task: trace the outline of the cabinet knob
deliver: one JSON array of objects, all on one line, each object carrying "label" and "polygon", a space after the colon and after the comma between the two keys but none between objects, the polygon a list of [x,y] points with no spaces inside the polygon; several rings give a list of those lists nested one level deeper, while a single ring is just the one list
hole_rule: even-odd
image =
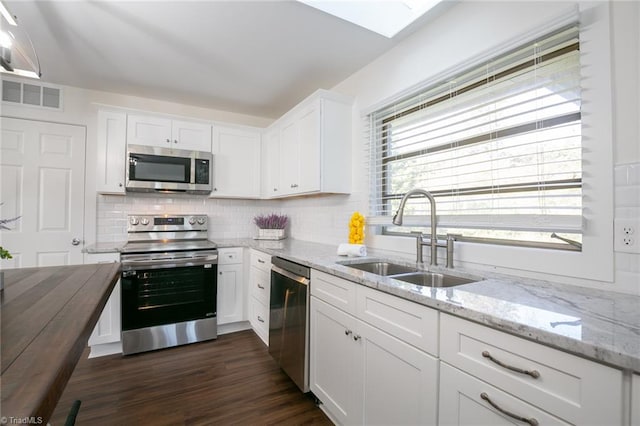
[{"label": "cabinet knob", "polygon": [[123,184],[121,183],[118,184],[119,187],[123,187]]},{"label": "cabinet knob", "polygon": [[171,143],[170,139],[166,139],[167,144],[168,143]]},{"label": "cabinet knob", "polygon": [[217,187],[216,189],[214,186],[213,191],[217,191]]},{"label": "cabinet knob", "polygon": [[177,144],[179,142],[176,140],[174,140],[174,144]]},{"label": "cabinet knob", "polygon": [[360,335],[355,334],[353,337],[354,342],[355,341],[358,341],[361,337]]},{"label": "cabinet knob", "polygon": [[276,192],[277,190],[277,188],[273,188],[273,191]]},{"label": "cabinet knob", "polygon": [[348,336],[353,333],[352,332],[351,330],[350,330],[345,330],[345,335]]}]

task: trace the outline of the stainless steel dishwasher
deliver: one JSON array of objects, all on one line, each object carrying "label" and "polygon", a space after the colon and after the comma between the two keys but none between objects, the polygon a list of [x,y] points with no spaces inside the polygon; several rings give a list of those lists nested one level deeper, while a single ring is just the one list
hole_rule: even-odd
[{"label": "stainless steel dishwasher", "polygon": [[272,258],[270,304],[269,335],[269,352],[282,369],[296,384],[305,393],[309,391],[309,332],[310,268],[274,256]]}]

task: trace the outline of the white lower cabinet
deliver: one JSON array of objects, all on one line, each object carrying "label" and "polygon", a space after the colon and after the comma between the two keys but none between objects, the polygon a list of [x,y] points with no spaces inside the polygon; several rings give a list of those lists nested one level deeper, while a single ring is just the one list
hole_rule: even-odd
[{"label": "white lower cabinet", "polygon": [[631,425],[636,426],[640,426],[640,374],[632,374],[631,397]]},{"label": "white lower cabinet", "polygon": [[234,249],[219,249],[218,279],[217,282],[217,324],[221,325],[245,320],[244,309],[244,290],[243,267],[242,248]]},{"label": "white lower cabinet", "polygon": [[508,425],[569,425],[570,423],[565,422],[505,392],[445,363],[441,363],[439,396],[440,400],[439,415],[439,425],[485,425],[489,426]]},{"label": "white lower cabinet", "polygon": [[250,255],[249,282],[249,321],[254,331],[268,347],[269,337],[269,315],[270,293],[270,279],[271,257],[269,255],[251,248]]},{"label": "white lower cabinet", "polygon": [[[535,418],[539,424],[621,425],[623,421],[624,400],[622,371],[483,326],[457,317],[440,313],[440,350],[442,381],[440,388],[440,424],[498,424],[462,420],[461,413],[467,414],[473,406],[478,412],[489,411],[513,423],[520,424],[500,410],[504,410],[526,418]],[[451,372],[444,368],[447,364],[459,372]],[[447,382],[442,379],[448,376],[456,377]],[[475,377],[474,381],[467,379],[468,375]]]},{"label": "white lower cabinet", "polygon": [[[121,283],[119,279],[114,287],[110,296],[106,303],[93,331],[88,340],[88,344],[91,348],[89,358],[108,355],[122,352],[121,333]],[[84,264],[99,263],[110,263],[119,261],[119,253],[102,253],[100,254],[84,254]]]},{"label": "white lower cabinet", "polygon": [[[354,286],[358,303],[366,295],[357,293],[361,288],[348,281],[312,271],[310,362],[311,366],[310,373],[311,389],[322,402],[323,409],[338,424],[395,425],[437,424],[437,394],[438,360],[425,352],[363,321],[352,314],[355,310],[354,304],[342,305],[350,314],[322,300],[327,294],[325,290],[314,293],[314,282],[333,282],[346,289],[345,295],[351,292],[347,287]],[[393,302],[396,297],[384,294],[390,304],[387,310],[391,317],[395,316]],[[431,325],[437,332],[437,322]]]}]

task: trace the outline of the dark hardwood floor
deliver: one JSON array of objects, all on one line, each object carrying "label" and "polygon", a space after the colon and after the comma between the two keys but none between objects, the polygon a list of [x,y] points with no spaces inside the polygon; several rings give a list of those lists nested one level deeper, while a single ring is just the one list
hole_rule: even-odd
[{"label": "dark hardwood floor", "polygon": [[251,330],[219,336],[217,340],[124,357],[118,355],[86,360],[88,349],[78,364],[56,408],[51,420],[53,426],[63,425],[68,411],[76,398],[82,401],[76,425],[254,425],[332,425],[329,420],[308,395],[304,395],[273,361],[264,345]]}]

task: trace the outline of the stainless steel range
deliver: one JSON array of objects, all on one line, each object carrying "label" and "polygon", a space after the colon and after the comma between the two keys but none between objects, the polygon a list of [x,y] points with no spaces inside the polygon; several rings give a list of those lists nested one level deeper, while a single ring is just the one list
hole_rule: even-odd
[{"label": "stainless steel range", "polygon": [[125,355],[217,338],[217,321],[216,308],[218,252],[215,244],[207,240],[207,216],[201,215],[136,215],[128,217],[128,242],[122,250],[121,261],[123,267],[121,279],[122,323],[122,333],[123,351]]}]

